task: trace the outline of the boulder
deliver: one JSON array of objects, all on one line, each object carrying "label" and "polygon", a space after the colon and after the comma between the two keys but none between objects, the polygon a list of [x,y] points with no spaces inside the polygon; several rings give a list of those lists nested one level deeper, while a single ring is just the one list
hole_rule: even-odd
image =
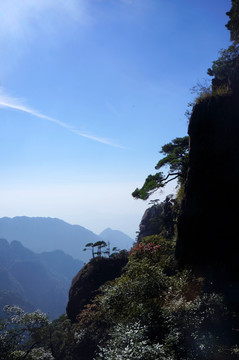
[{"label": "boulder", "polygon": [[90,260],[78,273],[73,279],[69,292],[69,298],[66,310],[68,318],[73,322],[77,321],[77,316],[86,304],[89,304],[96,294],[100,287],[108,281],[116,278],[120,276],[122,272],[123,267],[127,264],[128,260],[127,252],[122,251],[122,252],[115,256],[107,258],[103,257],[97,257]]}]

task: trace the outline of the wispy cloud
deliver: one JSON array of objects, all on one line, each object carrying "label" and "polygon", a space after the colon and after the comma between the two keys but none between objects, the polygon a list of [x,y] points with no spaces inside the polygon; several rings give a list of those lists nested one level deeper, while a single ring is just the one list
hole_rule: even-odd
[{"label": "wispy cloud", "polygon": [[89,17],[87,9],[87,0],[8,0],[6,1],[0,1],[0,28],[1,38],[8,37],[18,38],[23,36],[28,38],[31,37],[32,33],[40,29],[42,31],[46,30],[47,33],[53,21],[54,24],[53,29],[59,24],[68,20],[75,21],[82,24],[88,23]]},{"label": "wispy cloud", "polygon": [[74,127],[66,123],[54,118],[50,117],[39,112],[25,105],[24,105],[22,100],[17,98],[14,98],[5,93],[1,87],[0,90],[0,107],[3,108],[7,109],[20,111],[41,119],[51,122],[52,122],[78,135],[79,136],[87,138],[91,140],[105,144],[111,146],[119,148],[124,148],[124,147],[114,143],[111,140],[100,137],[89,133],[83,132],[74,128]]}]

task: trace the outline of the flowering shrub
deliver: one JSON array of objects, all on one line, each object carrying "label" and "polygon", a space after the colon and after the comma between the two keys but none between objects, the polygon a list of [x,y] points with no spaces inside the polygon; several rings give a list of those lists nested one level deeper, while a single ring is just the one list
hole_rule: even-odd
[{"label": "flowering shrub", "polygon": [[142,239],[141,242],[132,247],[129,253],[129,260],[132,264],[132,262],[142,260],[146,258],[150,260],[152,264],[156,264],[161,267],[166,274],[174,274],[176,267],[176,263],[174,254],[175,252],[175,241],[171,240],[167,240],[160,235],[152,235]]},{"label": "flowering shrub", "polygon": [[140,243],[141,244],[136,244],[136,246],[132,248],[131,249],[129,253],[130,256],[135,256],[140,254],[141,255],[154,254],[159,250],[161,246],[159,244],[157,245],[151,242],[151,243],[146,244]]}]

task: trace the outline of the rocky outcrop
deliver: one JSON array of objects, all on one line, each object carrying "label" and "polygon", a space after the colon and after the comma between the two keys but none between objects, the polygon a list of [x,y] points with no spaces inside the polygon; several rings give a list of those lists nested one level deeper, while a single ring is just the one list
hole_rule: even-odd
[{"label": "rocky outcrop", "polygon": [[93,259],[83,267],[73,279],[71,287],[69,293],[69,299],[66,310],[68,317],[72,322],[76,321],[77,316],[86,304],[89,304],[96,294],[98,289],[105,283],[110,280],[112,280],[120,276],[122,272],[122,268],[127,264],[128,257],[126,252],[121,252],[116,256],[108,258],[102,257],[97,257]]},{"label": "rocky outcrop", "polygon": [[177,208],[175,198],[174,200],[170,194],[163,202],[154,205],[146,210],[143,216],[139,227],[139,231],[137,239],[137,242],[140,243],[142,238],[148,236],[161,234],[165,238],[171,240],[174,238],[175,230],[175,222],[177,215]]},{"label": "rocky outcrop", "polygon": [[229,278],[233,281],[237,281],[239,277],[238,246],[239,238],[239,228],[238,224],[239,214],[239,127],[239,96],[235,91],[233,95],[215,96],[201,102],[195,106],[189,124],[190,147],[188,176],[185,188],[185,198],[182,205],[182,210],[178,225],[177,258],[181,266],[189,265],[198,273],[205,274],[214,281],[218,278],[218,284]]},{"label": "rocky outcrop", "polygon": [[153,206],[145,210],[144,214],[141,220],[139,228],[138,241],[140,243],[141,239],[147,236],[154,235],[158,233],[158,222],[154,221],[155,219],[157,220],[162,214],[163,209],[161,205],[153,205]]}]

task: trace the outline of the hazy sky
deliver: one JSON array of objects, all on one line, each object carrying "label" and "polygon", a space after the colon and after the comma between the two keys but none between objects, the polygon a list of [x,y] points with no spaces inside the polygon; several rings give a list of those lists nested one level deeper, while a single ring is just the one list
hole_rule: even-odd
[{"label": "hazy sky", "polygon": [[[139,222],[148,203],[132,199],[131,192],[142,185],[145,178],[149,173],[154,173],[154,167],[159,159],[161,146],[178,136],[185,136],[187,131],[187,120],[184,114],[191,97],[189,89],[207,76],[207,69],[217,57],[220,49],[229,45],[229,33],[225,27],[228,19],[224,13],[230,9],[231,0],[20,0],[0,1],[0,161],[1,167],[0,190],[0,217],[21,215],[58,217],[70,223],[81,225],[97,233],[108,227],[121,230],[133,237],[138,229]],[[163,194],[155,197],[164,198]]]}]

